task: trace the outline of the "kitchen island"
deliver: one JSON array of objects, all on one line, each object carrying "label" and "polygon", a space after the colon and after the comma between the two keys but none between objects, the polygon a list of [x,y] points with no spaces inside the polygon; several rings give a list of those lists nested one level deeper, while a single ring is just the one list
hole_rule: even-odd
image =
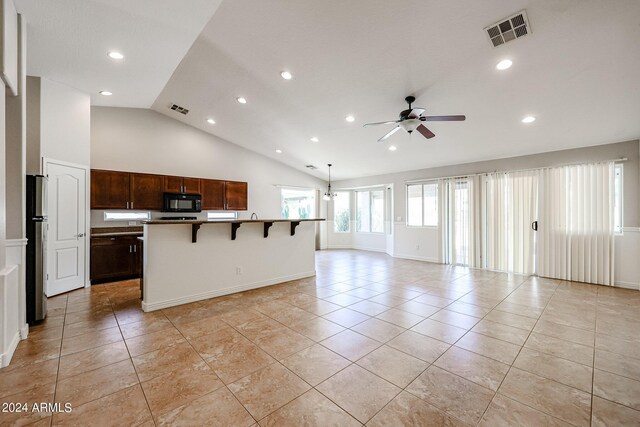
[{"label": "kitchen island", "polygon": [[205,221],[201,220],[161,220],[145,222],[143,227],[144,239],[143,270],[143,293],[142,308],[146,312],[298,279],[315,275],[315,232],[317,222],[325,219],[299,219],[293,220],[266,219],[254,220]]}]

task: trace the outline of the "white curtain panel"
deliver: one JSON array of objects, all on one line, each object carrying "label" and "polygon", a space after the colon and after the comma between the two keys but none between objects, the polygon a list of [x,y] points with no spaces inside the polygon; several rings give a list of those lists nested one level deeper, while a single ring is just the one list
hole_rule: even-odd
[{"label": "white curtain panel", "polygon": [[540,192],[538,248],[539,276],[607,285],[614,285],[614,237],[613,224],[614,168],[613,162],[577,165],[546,169],[540,172]]},{"label": "white curtain panel", "polygon": [[456,178],[440,179],[439,184],[441,200],[446,201],[439,205],[441,224],[441,231],[442,243],[441,258],[444,263],[474,267],[481,267],[480,256],[480,220],[481,216],[480,201],[480,176],[474,176],[466,178]]},{"label": "white curtain panel", "polygon": [[484,233],[486,245],[485,246],[485,268],[492,270],[503,271],[508,271],[507,236],[507,227],[506,184],[507,182],[505,173],[488,174],[485,178],[485,203],[486,209],[485,229]]},{"label": "white curtain panel", "polygon": [[533,274],[535,270],[534,262],[535,244],[535,232],[532,227],[532,223],[537,216],[538,171],[524,171],[507,173],[507,193],[506,197],[507,213],[507,253],[508,257],[507,264],[507,271],[519,274]]},{"label": "white curtain panel", "polygon": [[520,274],[534,274],[534,267],[535,237],[532,225],[537,213],[537,199],[538,171],[511,172],[507,173],[501,172],[486,175],[484,189],[485,217],[483,234],[485,241],[485,268],[492,270],[505,271]]}]

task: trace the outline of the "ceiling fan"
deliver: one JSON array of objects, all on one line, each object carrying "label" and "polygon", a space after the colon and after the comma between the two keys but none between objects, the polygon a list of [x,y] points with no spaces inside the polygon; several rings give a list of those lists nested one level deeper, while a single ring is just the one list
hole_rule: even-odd
[{"label": "ceiling fan", "polygon": [[378,142],[382,142],[402,128],[410,134],[415,130],[428,139],[432,138],[436,135],[428,129],[422,122],[437,121],[463,121],[467,118],[463,115],[431,116],[423,116],[425,108],[412,108],[412,104],[415,100],[415,96],[406,96],[405,101],[409,104],[409,108],[400,112],[399,116],[399,120],[371,123],[365,124],[364,126],[370,126],[388,124],[398,124],[393,129],[379,139]]}]

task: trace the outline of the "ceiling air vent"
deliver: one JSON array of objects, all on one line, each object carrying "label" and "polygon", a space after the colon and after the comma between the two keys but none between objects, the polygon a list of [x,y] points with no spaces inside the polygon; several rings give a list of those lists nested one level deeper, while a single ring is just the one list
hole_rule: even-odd
[{"label": "ceiling air vent", "polygon": [[316,166],[309,164],[311,165],[306,165],[305,167],[311,170],[316,170],[317,168]]},{"label": "ceiling air vent", "polygon": [[486,32],[493,46],[497,47],[508,42],[524,36],[532,32],[531,31],[525,9],[512,16],[489,26],[484,29]]},{"label": "ceiling air vent", "polygon": [[189,110],[176,104],[171,104],[169,108],[184,115],[187,115],[189,111]]}]

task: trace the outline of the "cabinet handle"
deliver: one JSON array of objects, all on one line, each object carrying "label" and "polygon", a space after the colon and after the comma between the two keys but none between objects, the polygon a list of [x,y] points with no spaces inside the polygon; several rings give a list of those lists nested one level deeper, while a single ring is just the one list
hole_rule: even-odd
[{"label": "cabinet handle", "polygon": [[133,249],[134,253],[137,253],[137,246],[135,245],[133,245]]},{"label": "cabinet handle", "polygon": [[130,253],[134,252],[132,250],[132,245],[129,245],[129,249]]},{"label": "cabinet handle", "polygon": [[129,204],[131,205],[131,209],[133,209],[134,203],[132,202]]},{"label": "cabinet handle", "polygon": [[126,202],[126,209],[129,209],[129,202]]}]

